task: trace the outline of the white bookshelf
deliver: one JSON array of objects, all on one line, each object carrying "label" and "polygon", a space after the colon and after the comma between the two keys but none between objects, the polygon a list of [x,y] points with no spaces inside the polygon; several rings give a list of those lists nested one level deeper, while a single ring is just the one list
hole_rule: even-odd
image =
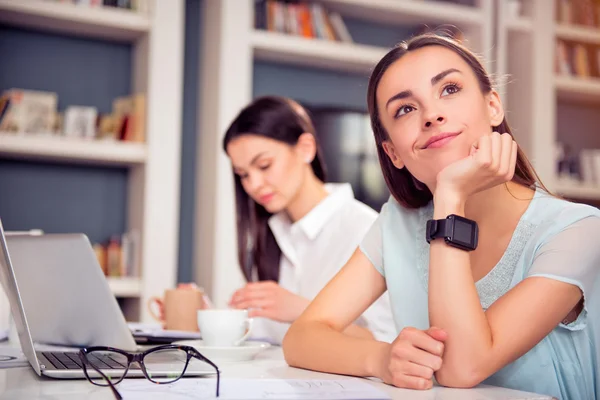
[{"label": "white bookshelf", "polygon": [[556,193],[562,196],[579,200],[600,200],[600,186],[589,185],[585,184],[562,184],[560,183],[555,185],[554,190]]},{"label": "white bookshelf", "polygon": [[509,33],[519,33],[530,34],[533,28],[533,24],[531,19],[527,18],[519,17],[521,18],[508,19],[506,22],[506,27],[509,31]]},{"label": "white bookshelf", "polygon": [[[236,236],[234,190],[230,163],[222,149],[222,138],[228,126],[239,111],[251,101],[252,95],[254,60],[263,60],[275,63],[316,68],[343,73],[354,73],[367,78],[369,72],[389,49],[305,38],[254,30],[254,0],[204,1],[203,17],[201,82],[199,86],[200,101],[197,156],[196,207],[194,259],[196,282],[204,288],[217,306],[225,307],[232,293],[244,282],[238,264],[235,240]],[[339,12],[343,18],[350,17],[381,24],[414,28],[424,22],[433,28],[443,24],[456,26],[463,32],[469,46],[489,60],[493,60],[493,0],[475,0],[476,6],[472,7],[434,1],[408,0],[317,0],[328,10]]]},{"label": "white bookshelf", "polygon": [[7,157],[18,159],[50,161],[73,164],[83,164],[115,166],[135,166],[146,162],[147,153],[145,144],[128,142],[85,140],[72,138],[25,135],[17,135],[0,132],[0,155]]},{"label": "white bookshelf", "polygon": [[[567,104],[571,107],[600,107],[600,78],[587,78],[559,75],[555,74],[555,52],[557,40],[562,40],[600,45],[600,30],[582,26],[562,24],[555,22],[556,0],[523,0],[525,14],[519,20],[528,20],[532,26],[525,29],[516,29],[514,20],[507,17],[507,2],[503,0],[495,0],[498,12],[497,35],[498,39],[497,52],[498,68],[496,72],[500,76],[508,76],[508,85],[502,88],[508,117],[518,143],[524,149],[543,181],[550,190],[565,197],[581,200],[600,200],[600,187],[572,183],[566,184],[556,176],[557,165],[555,145],[558,140],[567,143],[570,139],[560,135],[557,128],[559,119],[571,114],[560,115],[559,104]],[[581,141],[586,132],[577,132],[569,135],[577,138],[572,140]],[[596,135],[596,130],[590,130],[589,135]],[[573,121],[571,125],[576,126],[578,121]],[[517,31],[519,36],[513,37]]]},{"label": "white bookshelf", "polygon": [[137,298],[141,295],[142,291],[142,281],[138,278],[122,278],[106,277],[107,281],[112,292],[116,297],[121,298]]},{"label": "white bookshelf", "polygon": [[79,6],[72,4],[40,0],[0,0],[0,22],[11,25],[63,33],[72,35],[123,41],[132,41],[140,38],[149,33],[151,28],[151,21],[149,16],[129,10],[124,10],[111,7],[93,7]]},{"label": "white bookshelf", "polygon": [[300,37],[258,30],[254,30],[251,35],[251,43],[255,58],[259,60],[326,69],[337,71],[357,73],[366,73],[386,54],[386,49],[369,46],[352,44]]},{"label": "white bookshelf", "polygon": [[473,7],[458,4],[413,0],[320,0],[328,9],[337,11],[346,16],[363,19],[369,21],[392,25],[412,25],[424,23],[437,24],[455,24],[463,29],[480,28],[483,20],[487,17],[484,7]]},{"label": "white bookshelf", "polygon": [[600,78],[583,78],[568,76],[556,76],[554,80],[558,98],[561,100],[589,103],[596,103],[600,104]]},{"label": "white bookshelf", "polygon": [[176,283],[178,252],[182,92],[183,78],[184,16],[185,0],[146,0],[152,13],[145,15],[132,11],[106,7],[94,8],[43,0],[0,0],[0,21],[11,26],[30,28],[41,32],[57,32],[72,36],[132,43],[131,93],[146,93],[146,143],[86,141],[52,137],[7,136],[0,133],[0,157],[36,161],[42,160],[77,165],[88,164],[104,166],[120,166],[128,168],[128,182],[126,231],[134,230],[140,233],[140,278],[108,279],[113,294],[118,297],[127,321],[149,322],[151,318],[145,305],[150,297],[162,295],[166,289],[174,287]]},{"label": "white bookshelf", "polygon": [[557,24],[555,30],[556,37],[559,39],[572,41],[584,43],[600,44],[600,29],[591,27],[581,26],[575,25]]}]

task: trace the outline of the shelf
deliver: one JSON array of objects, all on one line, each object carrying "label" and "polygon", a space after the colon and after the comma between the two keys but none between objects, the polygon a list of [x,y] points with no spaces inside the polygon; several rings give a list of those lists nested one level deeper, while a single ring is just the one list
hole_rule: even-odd
[{"label": "shelf", "polygon": [[126,10],[109,7],[89,7],[63,3],[39,0],[0,0],[0,21],[9,25],[53,32],[66,33],[71,35],[130,42],[148,33],[151,27],[150,19],[146,15],[140,14],[130,10]]},{"label": "shelf", "polygon": [[560,195],[569,198],[577,199],[600,200],[600,186],[593,186],[581,184],[577,185],[569,184],[558,184],[556,188],[555,192]]},{"label": "shelf", "polygon": [[600,103],[600,78],[580,78],[569,76],[555,76],[555,86],[559,100],[587,103]]},{"label": "shelf", "polygon": [[451,24],[456,25],[461,29],[471,26],[482,26],[484,21],[483,14],[480,8],[436,1],[408,0],[318,0],[331,10],[338,11],[341,15],[394,25],[410,24],[419,25],[424,23],[429,24]]},{"label": "shelf", "polygon": [[529,18],[519,17],[521,18],[507,20],[506,26],[510,33],[531,33],[533,30],[533,26],[532,22]]},{"label": "shelf", "polygon": [[256,59],[278,63],[289,64],[356,73],[368,73],[385,54],[388,50],[377,47],[314,39],[256,30],[252,33],[251,42]]},{"label": "shelf", "polygon": [[43,160],[69,163],[116,166],[131,166],[144,163],[146,159],[146,144],[108,141],[97,141],[59,137],[37,136],[21,136],[0,132],[0,156],[7,158],[14,158],[24,160]]},{"label": "shelf", "polygon": [[561,39],[566,40],[596,44],[600,44],[600,28],[589,27],[585,26],[570,25],[562,24],[557,24],[555,30],[557,38]]},{"label": "shelf", "polygon": [[117,297],[123,298],[140,297],[141,293],[141,280],[138,278],[115,278],[107,277],[106,279],[113,294]]}]

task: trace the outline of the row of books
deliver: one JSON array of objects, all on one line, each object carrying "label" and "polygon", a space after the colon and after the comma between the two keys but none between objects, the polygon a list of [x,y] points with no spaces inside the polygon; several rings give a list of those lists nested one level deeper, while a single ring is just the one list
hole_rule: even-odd
[{"label": "row of books", "polygon": [[255,0],[255,28],[265,30],[310,38],[315,38],[328,40],[332,41],[353,42],[352,38],[340,14],[336,12],[331,12],[327,10],[319,3],[309,3],[302,1],[260,0]]},{"label": "row of books", "polygon": [[96,7],[112,7],[129,10],[148,15],[151,13],[151,0],[45,0],[50,2],[54,2],[72,4],[79,6]]},{"label": "row of books", "polygon": [[111,237],[109,241],[105,243],[96,243],[93,247],[100,266],[105,276],[112,277],[140,277],[139,251],[140,247],[140,239],[137,231],[132,231],[121,235]]},{"label": "row of books", "polygon": [[555,72],[560,75],[573,76],[584,78],[595,77],[600,78],[600,46],[596,46],[579,43],[569,42],[557,39],[555,56],[556,58]]},{"label": "row of books", "polygon": [[137,94],[130,96],[117,98],[113,101],[111,114],[99,114],[96,107],[82,106],[68,106],[63,114],[57,111],[58,97],[57,93],[52,92],[15,89],[11,89],[4,92],[0,98],[0,131],[4,133],[46,135],[60,136],[85,139],[103,139],[145,142],[146,103],[144,94]]},{"label": "row of books", "polygon": [[559,23],[580,25],[600,28],[600,0],[557,0],[556,19]]}]

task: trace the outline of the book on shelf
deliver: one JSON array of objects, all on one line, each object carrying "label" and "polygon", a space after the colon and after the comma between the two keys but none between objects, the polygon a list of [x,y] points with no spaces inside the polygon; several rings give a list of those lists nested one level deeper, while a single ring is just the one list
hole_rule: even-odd
[{"label": "book on shelf", "polygon": [[555,48],[555,72],[560,75],[567,76],[572,76],[582,78],[600,78],[600,46],[596,46],[580,43],[557,40]]},{"label": "book on shelf", "polygon": [[125,277],[140,277],[139,255],[140,239],[137,231],[131,231],[119,236],[117,235],[113,236],[105,243],[95,243],[93,246],[98,262],[105,276],[118,278]]},{"label": "book on shelf", "polygon": [[353,42],[352,38],[340,14],[326,10],[321,3],[289,0],[255,0],[255,29],[264,30],[308,38],[321,39],[332,41]]},{"label": "book on shelf", "polygon": [[600,1],[596,0],[556,0],[556,21],[563,24],[572,25],[577,25],[600,28]]},{"label": "book on shelf", "polygon": [[115,124],[114,128],[118,139],[121,140],[141,143],[145,141],[146,100],[144,94],[139,93],[131,96],[117,98],[113,102],[113,110],[112,115]]}]

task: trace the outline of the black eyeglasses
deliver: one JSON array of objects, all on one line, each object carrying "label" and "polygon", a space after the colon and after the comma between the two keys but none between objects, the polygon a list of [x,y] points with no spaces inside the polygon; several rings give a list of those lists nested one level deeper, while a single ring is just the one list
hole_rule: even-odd
[{"label": "black eyeglasses", "polygon": [[[116,348],[100,346],[84,348],[79,351],[79,358],[81,359],[85,376],[92,384],[100,386],[109,386],[118,400],[122,400],[120,393],[116,390],[115,385],[121,382],[130,369],[140,369],[145,377],[152,382],[158,384],[169,384],[178,380],[185,374],[191,359],[196,359],[211,366],[215,369],[217,377],[216,396],[219,397],[220,381],[220,371],[216,365],[191,346],[167,345],[162,345],[140,353],[132,353]],[[138,365],[132,365],[135,361]]]}]

